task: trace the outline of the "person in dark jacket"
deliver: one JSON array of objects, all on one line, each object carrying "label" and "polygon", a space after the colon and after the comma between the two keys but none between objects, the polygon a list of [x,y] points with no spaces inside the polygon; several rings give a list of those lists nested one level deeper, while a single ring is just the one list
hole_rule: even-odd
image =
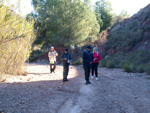
[{"label": "person in dark jacket", "polygon": [[94,59],[93,54],[91,51],[92,47],[91,49],[91,46],[87,46],[86,50],[83,52],[83,57],[82,55],[83,61],[83,69],[84,67],[85,75],[86,85],[87,85],[92,83],[89,81],[91,66],[92,68],[92,63]]},{"label": "person in dark jacket", "polygon": [[65,51],[62,55],[61,58],[63,65],[63,82],[64,82],[68,81],[67,77],[68,77],[69,70],[69,66],[72,60],[72,57],[70,53],[68,53],[68,49],[65,49]]}]

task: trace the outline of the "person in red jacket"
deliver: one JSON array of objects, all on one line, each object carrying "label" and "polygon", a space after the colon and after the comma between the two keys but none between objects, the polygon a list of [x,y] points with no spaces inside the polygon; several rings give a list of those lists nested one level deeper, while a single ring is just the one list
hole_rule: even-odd
[{"label": "person in red jacket", "polygon": [[101,56],[100,53],[99,53],[97,48],[95,47],[93,48],[93,52],[94,60],[92,66],[92,74],[91,78],[94,79],[94,72],[96,77],[95,79],[98,80],[98,71],[99,61],[101,60]]}]

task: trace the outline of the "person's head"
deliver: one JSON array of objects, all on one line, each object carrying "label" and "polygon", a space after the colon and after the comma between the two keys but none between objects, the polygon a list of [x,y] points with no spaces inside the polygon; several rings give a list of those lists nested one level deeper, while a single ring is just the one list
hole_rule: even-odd
[{"label": "person's head", "polygon": [[54,51],[54,47],[52,46],[50,49],[50,51]]},{"label": "person's head", "polygon": [[94,54],[95,53],[99,52],[98,51],[98,50],[95,46],[93,49]]},{"label": "person's head", "polygon": [[66,47],[65,52],[66,55],[68,53],[68,49]]},{"label": "person's head", "polygon": [[87,46],[87,51],[90,52],[92,48],[91,46]]}]

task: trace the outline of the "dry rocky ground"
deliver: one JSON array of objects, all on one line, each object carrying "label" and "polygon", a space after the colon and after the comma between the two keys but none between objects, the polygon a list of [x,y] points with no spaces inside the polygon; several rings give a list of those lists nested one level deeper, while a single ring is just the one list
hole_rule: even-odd
[{"label": "dry rocky ground", "polygon": [[11,77],[0,84],[0,111],[3,113],[150,113],[150,76],[144,74],[134,73],[127,73],[120,69],[113,69],[99,68],[99,81],[91,80],[92,85],[85,85],[84,72],[82,66],[71,66],[69,76],[69,82],[63,83],[62,80],[62,66],[57,66],[56,74],[49,74],[49,65],[43,64],[28,64],[24,67],[27,71],[27,76],[23,76]]}]

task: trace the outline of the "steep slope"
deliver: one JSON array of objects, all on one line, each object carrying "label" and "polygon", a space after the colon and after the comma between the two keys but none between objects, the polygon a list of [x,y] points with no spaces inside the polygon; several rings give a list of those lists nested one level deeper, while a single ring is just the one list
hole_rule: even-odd
[{"label": "steep slope", "polygon": [[[148,73],[150,73],[150,27],[150,4],[145,7],[146,8],[141,9],[138,13],[127,19],[119,23],[117,23],[103,36],[98,39],[95,43],[96,47],[97,45],[101,51],[103,57],[105,58],[101,63],[102,66],[111,67],[121,67],[128,70],[128,71],[137,72],[143,72],[147,70]],[[102,39],[105,39],[105,43],[104,44],[100,43]],[[126,68],[130,68],[129,70]]]},{"label": "steep slope", "polygon": [[[141,50],[147,50],[150,46],[150,4],[145,7],[146,8],[141,9],[138,13],[132,16],[131,18],[127,19],[120,23],[118,23],[112,27],[112,28],[108,34],[108,40],[104,47],[107,50],[109,50],[108,53],[109,53],[110,49],[114,51],[114,53],[121,52],[127,52]],[[149,50],[150,53],[150,48]]]}]

